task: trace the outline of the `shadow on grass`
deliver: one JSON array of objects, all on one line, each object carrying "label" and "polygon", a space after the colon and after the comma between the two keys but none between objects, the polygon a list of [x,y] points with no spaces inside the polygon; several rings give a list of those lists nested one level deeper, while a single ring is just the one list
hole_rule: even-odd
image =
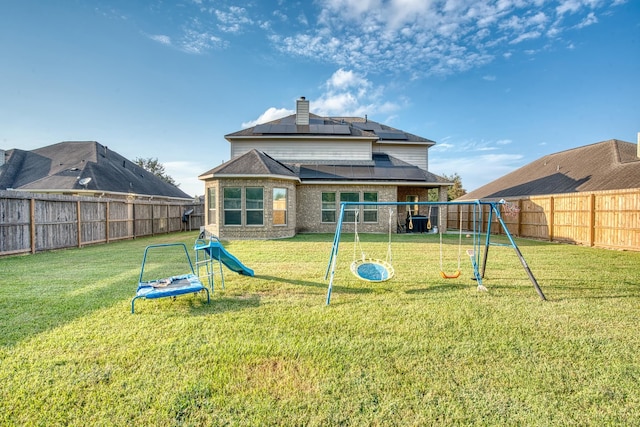
[{"label": "shadow on grass", "polygon": [[112,286],[106,289],[100,286],[95,289],[84,289],[80,292],[75,292],[77,288],[51,285],[58,288],[60,292],[50,289],[43,290],[39,296],[31,291],[16,295],[0,305],[0,321],[1,325],[0,330],[0,346],[12,346],[21,341],[58,327],[95,311],[107,309],[126,301],[125,310],[130,310],[130,301],[135,293],[135,286],[125,287]]},{"label": "shadow on grass", "polygon": [[191,308],[191,314],[195,316],[200,316],[214,314],[219,314],[229,312],[235,312],[252,308],[256,308],[260,306],[261,299],[260,295],[254,294],[245,296],[227,297],[215,298],[212,296],[210,303],[200,306]]},{"label": "shadow on grass", "polygon": [[[328,283],[320,282],[316,282],[301,280],[283,278],[274,276],[264,275],[256,275],[255,278],[272,281],[290,284],[300,286],[313,287],[325,289],[328,289]],[[341,286],[334,286],[332,287],[334,292],[348,293],[355,294],[371,293],[373,290],[366,288],[353,288]]]},{"label": "shadow on grass", "polygon": [[434,286],[430,286],[426,288],[412,289],[405,291],[406,294],[420,294],[437,293],[450,292],[454,290],[459,290],[475,286],[475,282],[470,282],[470,284],[455,283],[447,284],[439,284]]}]

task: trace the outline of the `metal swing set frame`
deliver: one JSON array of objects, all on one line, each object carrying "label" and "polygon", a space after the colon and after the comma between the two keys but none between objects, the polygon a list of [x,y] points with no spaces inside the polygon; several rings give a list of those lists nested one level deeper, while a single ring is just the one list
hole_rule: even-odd
[{"label": "metal swing set frame", "polygon": [[[530,281],[541,300],[546,301],[546,298],[516,243],[503,220],[500,210],[501,206],[506,204],[505,200],[493,201],[474,200],[476,201],[426,202],[341,202],[340,213],[336,228],[331,252],[325,274],[325,280],[329,279],[326,300],[326,305],[330,304],[336,269],[341,232],[345,211],[350,206],[435,206],[449,206],[464,205],[472,207],[472,228],[471,232],[473,237],[473,249],[466,250],[473,268],[473,274],[479,290],[486,290],[482,283],[485,273],[490,246],[505,246],[513,248]],[[491,229],[494,218],[501,227],[510,243],[497,243],[491,241]],[[486,219],[486,232],[482,232],[484,206],[489,206],[489,212]],[[460,220],[460,234],[462,225]],[[390,210],[389,216],[393,215]]]}]

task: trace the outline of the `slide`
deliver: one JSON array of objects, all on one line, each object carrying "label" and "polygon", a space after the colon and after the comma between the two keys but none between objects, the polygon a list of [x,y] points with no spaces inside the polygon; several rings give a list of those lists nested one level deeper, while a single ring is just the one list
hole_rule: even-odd
[{"label": "slide", "polygon": [[243,264],[235,257],[227,251],[219,241],[210,240],[206,246],[197,246],[196,249],[204,250],[214,259],[219,261],[228,268],[233,271],[239,274],[254,277],[254,271]]}]

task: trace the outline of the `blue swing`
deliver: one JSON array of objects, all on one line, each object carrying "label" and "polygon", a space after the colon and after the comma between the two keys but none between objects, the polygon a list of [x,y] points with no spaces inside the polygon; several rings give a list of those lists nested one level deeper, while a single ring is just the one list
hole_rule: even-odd
[{"label": "blue swing", "polygon": [[[362,249],[357,229],[358,217],[358,211],[355,212],[355,224],[354,259],[350,267],[351,272],[359,279],[371,282],[381,282],[389,280],[394,276],[395,272],[391,262],[392,258],[391,249],[391,228],[393,211],[389,210],[389,237],[386,260],[368,258]],[[361,255],[361,259],[356,259],[356,248],[360,249]]]}]

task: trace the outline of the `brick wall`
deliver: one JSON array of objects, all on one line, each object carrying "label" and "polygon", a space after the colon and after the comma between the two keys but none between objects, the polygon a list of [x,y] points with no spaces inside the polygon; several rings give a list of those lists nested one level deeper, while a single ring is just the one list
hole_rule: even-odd
[{"label": "brick wall", "polygon": [[[205,194],[208,199],[208,189],[212,187],[216,189],[216,220],[212,222],[208,211],[209,201],[205,200],[206,230],[222,239],[269,239],[293,237],[296,233],[335,233],[337,222],[322,223],[322,192],[336,192],[336,222],[339,215],[341,192],[358,192],[362,201],[364,192],[374,192],[378,194],[378,202],[405,202],[408,195],[417,195],[420,202],[428,201],[428,189],[415,187],[399,187],[392,185],[298,185],[293,181],[277,179],[234,179],[207,180],[205,184]],[[243,213],[243,224],[245,223],[244,212],[245,206],[244,187],[262,187],[264,191],[264,226],[224,226],[223,193],[224,187],[239,187],[243,189],[242,209]],[[367,233],[389,233],[389,215],[391,214],[392,232],[396,232],[398,221],[404,225],[407,210],[407,206],[378,206],[378,221],[374,223],[364,223],[361,214],[357,231]],[[285,226],[273,225],[273,188],[286,188],[288,192],[287,222]],[[343,222],[342,232],[353,232],[355,228],[353,222]],[[427,215],[429,208],[421,205],[418,212],[422,215]]]},{"label": "brick wall", "polygon": [[[336,192],[336,220],[338,219],[340,206],[339,199],[339,192],[359,192],[361,202],[363,192],[378,192],[378,202],[390,201],[397,202],[396,192],[398,188],[394,186],[352,185],[299,185],[298,189],[297,208],[298,213],[297,224],[297,232],[334,233],[337,223],[321,223],[322,192]],[[387,233],[389,226],[389,209],[391,208],[395,217],[397,206],[378,206],[378,223],[365,223],[361,220],[358,226],[358,232]],[[342,232],[354,232],[354,223],[343,223]],[[392,232],[396,232],[396,217],[392,219]]]},{"label": "brick wall", "polygon": [[[216,188],[216,217],[214,222],[209,217],[209,201],[205,199],[205,208],[207,213],[205,229],[219,238],[228,240],[251,239],[272,239],[293,237],[296,232],[296,187],[295,182],[287,180],[263,179],[230,179],[208,180],[205,184],[205,194],[208,199],[208,188],[212,187]],[[244,215],[246,204],[244,197],[244,191],[245,187],[262,187],[264,191],[264,218],[263,225],[244,225],[246,221]],[[223,192],[225,187],[242,187],[242,225],[224,225]],[[287,188],[287,225],[273,225],[273,188]]]}]

